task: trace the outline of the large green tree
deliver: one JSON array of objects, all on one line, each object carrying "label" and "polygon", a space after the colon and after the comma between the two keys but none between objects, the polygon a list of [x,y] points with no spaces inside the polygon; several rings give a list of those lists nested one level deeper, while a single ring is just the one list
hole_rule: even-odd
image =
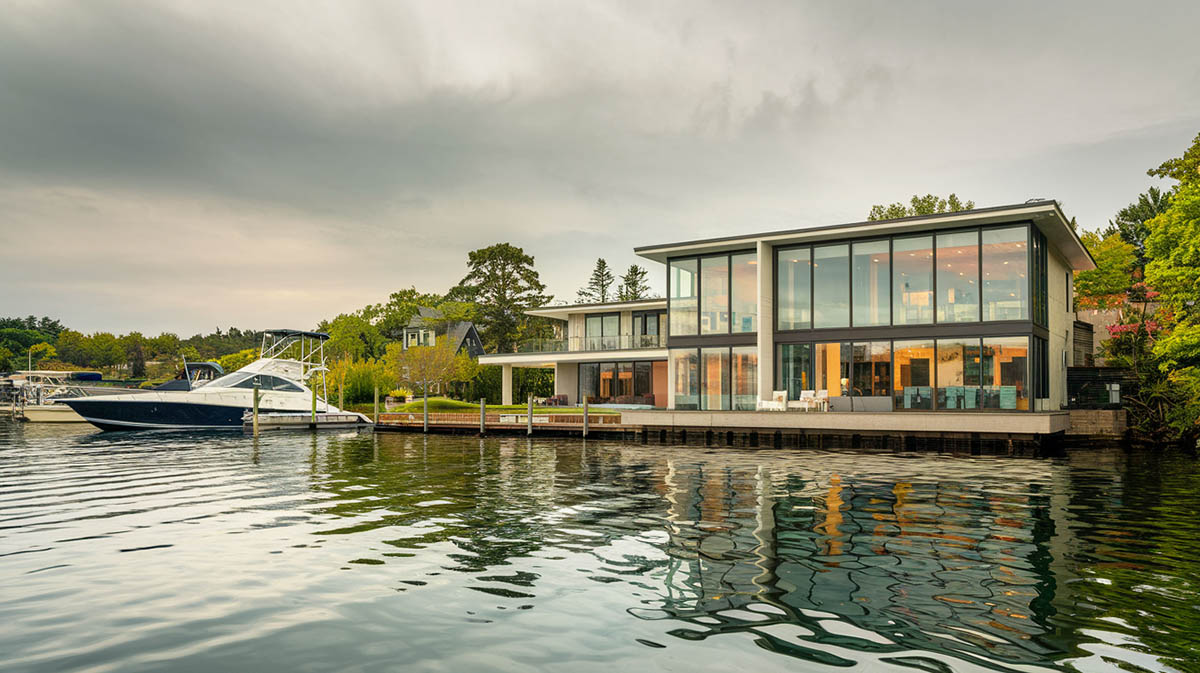
[{"label": "large green tree", "polygon": [[457,301],[464,297],[478,304],[482,338],[486,347],[494,352],[508,352],[530,327],[530,322],[524,312],[529,309],[543,306],[551,300],[534,266],[534,257],[525,253],[523,249],[507,243],[501,243],[472,251],[468,255],[468,272],[456,289],[451,291],[450,297]]},{"label": "large green tree", "polygon": [[610,289],[615,280],[606,260],[598,258],[587,284],[577,292],[578,300],[583,303],[604,303],[610,300]]},{"label": "large green tree", "polygon": [[391,293],[387,302],[366,307],[360,311],[360,315],[375,325],[381,334],[388,339],[397,340],[401,339],[403,329],[417,314],[419,307],[434,307],[443,302],[442,295],[420,292],[414,286]]},{"label": "large green tree", "polygon": [[377,328],[360,314],[340,314],[331,321],[320,323],[318,330],[328,333],[330,338],[323,349],[330,359],[347,358],[354,360],[361,360],[383,356],[387,341]]},{"label": "large green tree", "polygon": [[1123,302],[1133,282],[1131,274],[1136,264],[1136,251],[1134,246],[1124,241],[1120,233],[1114,231],[1103,237],[1099,233],[1087,231],[1080,238],[1096,262],[1097,269],[1077,272],[1075,279],[1076,309],[1110,308]]},{"label": "large green tree", "polygon": [[948,197],[942,198],[929,194],[923,196],[913,195],[908,206],[900,201],[889,205],[873,205],[867,219],[871,221],[901,218],[911,216],[927,215],[950,212],[957,212],[974,209],[975,205],[973,201],[962,201],[952,192]]},{"label": "large green tree", "polygon": [[1114,220],[1110,221],[1108,229],[1104,232],[1106,237],[1111,233],[1119,233],[1121,239],[1134,247],[1137,267],[1144,268],[1146,264],[1145,241],[1149,234],[1147,222],[1166,211],[1170,207],[1171,191],[1164,191],[1152,186],[1144,193],[1140,194],[1138,200],[1121,209]]}]

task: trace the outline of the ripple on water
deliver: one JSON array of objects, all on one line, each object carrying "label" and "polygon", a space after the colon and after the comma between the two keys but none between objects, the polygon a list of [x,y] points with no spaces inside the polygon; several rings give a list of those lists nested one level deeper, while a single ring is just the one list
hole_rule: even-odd
[{"label": "ripple on water", "polygon": [[311,670],[643,670],[722,667],[770,670],[975,670],[1184,670],[1200,657],[1200,544],[1194,530],[1200,503],[1200,471],[1191,460],[1139,454],[1092,453],[1054,461],[826,452],[723,451],[556,440],[473,439],[406,435],[275,435],[256,440],[239,434],[97,433],[81,428],[2,424],[0,430],[0,640],[4,668],[33,671],[202,669]]}]

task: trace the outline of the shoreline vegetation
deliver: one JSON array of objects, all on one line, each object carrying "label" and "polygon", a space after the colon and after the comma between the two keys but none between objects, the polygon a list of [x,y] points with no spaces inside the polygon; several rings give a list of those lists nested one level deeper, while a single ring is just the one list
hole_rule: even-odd
[{"label": "shoreline vegetation", "polygon": [[[1165,188],[1151,186],[1104,227],[1079,234],[1099,268],[1074,274],[1075,310],[1109,312],[1114,318],[1098,355],[1110,366],[1128,370],[1136,383],[1123,397],[1132,439],[1157,446],[1176,445],[1195,452],[1200,441],[1200,133],[1182,155],[1147,171],[1150,177],[1170,181]],[[551,320],[528,316],[525,311],[555,303],[536,271],[534,257],[508,242],[469,251],[463,280],[443,293],[428,293],[412,287],[391,293],[386,301],[321,321],[315,328],[331,335],[325,347],[331,369],[326,378],[330,402],[340,399],[351,409],[371,408],[375,388],[395,394],[431,395],[431,410],[477,410],[479,398],[501,399],[500,366],[483,366],[437,345],[401,348],[403,330],[423,306],[436,309],[441,317],[425,319],[424,326],[434,328],[460,320],[475,323],[487,352],[510,352],[523,340],[554,337]],[[0,370],[34,369],[99,369],[109,376],[150,386],[175,377],[183,361],[214,360],[229,372],[255,360],[261,332],[231,328],[184,339],[167,332],[151,338],[136,332],[118,336],[104,331],[88,335],[67,328],[58,319],[30,317],[0,319]],[[577,298],[592,301],[650,298],[645,269],[634,265],[619,279],[613,276],[605,259],[599,259]],[[513,399],[554,395],[553,370],[518,367],[514,372]],[[954,195],[942,201],[931,196],[914,198],[910,207],[900,203],[872,208],[870,218],[972,207],[973,202],[959,203]],[[488,409],[522,411],[521,404]],[[574,413],[557,407],[538,407],[560,413]]]}]

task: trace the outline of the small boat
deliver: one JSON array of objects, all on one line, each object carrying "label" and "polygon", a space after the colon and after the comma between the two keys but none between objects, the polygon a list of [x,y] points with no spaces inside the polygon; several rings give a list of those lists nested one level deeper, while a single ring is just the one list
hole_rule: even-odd
[{"label": "small boat", "polygon": [[56,404],[61,399],[91,395],[124,393],[122,389],[79,385],[81,381],[87,382],[101,380],[98,372],[84,371],[31,370],[20,371],[0,382],[3,387],[2,393],[11,405],[13,417],[31,422],[82,423],[86,421],[67,406]]},{"label": "small boat", "polygon": [[170,429],[241,429],[245,412],[252,410],[255,390],[259,391],[259,413],[294,413],[299,412],[344,413],[326,402],[313,386],[318,384],[323,394],[325,389],[323,344],[329,337],[324,333],[285,329],[265,331],[259,358],[250,364],[198,387],[187,390],[153,390],[139,394],[70,399],[61,401],[89,422],[103,430]]}]

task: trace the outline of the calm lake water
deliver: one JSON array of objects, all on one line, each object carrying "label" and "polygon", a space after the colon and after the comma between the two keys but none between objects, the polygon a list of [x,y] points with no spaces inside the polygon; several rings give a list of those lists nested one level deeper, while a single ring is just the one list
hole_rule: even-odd
[{"label": "calm lake water", "polygon": [[789,671],[1200,670],[1200,468],[1193,460],[1099,451],[1056,460],[657,447],[577,440],[486,439],[396,434],[274,434],[257,441],[239,434],[96,433],[87,428],[0,422],[0,668],[6,671],[648,671]]}]

